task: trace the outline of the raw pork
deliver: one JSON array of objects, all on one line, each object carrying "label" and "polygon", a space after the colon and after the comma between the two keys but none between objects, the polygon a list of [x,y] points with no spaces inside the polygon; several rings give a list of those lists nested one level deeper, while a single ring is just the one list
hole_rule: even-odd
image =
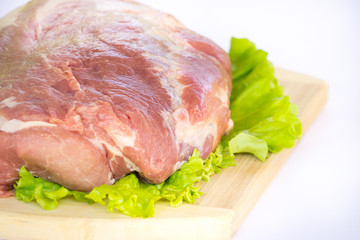
[{"label": "raw pork", "polygon": [[90,191],[94,187],[103,184],[109,184],[135,170],[144,179],[153,183],[159,183],[165,180],[187,160],[194,148],[200,149],[204,158],[217,146],[222,135],[232,128],[229,107],[229,97],[231,90],[230,62],[226,53],[210,40],[186,28],[172,16],[131,1],[109,0],[35,0],[13,11],[0,21],[0,196],[7,196],[11,187],[17,179],[19,170],[23,165],[35,175],[63,185],[74,190]]}]

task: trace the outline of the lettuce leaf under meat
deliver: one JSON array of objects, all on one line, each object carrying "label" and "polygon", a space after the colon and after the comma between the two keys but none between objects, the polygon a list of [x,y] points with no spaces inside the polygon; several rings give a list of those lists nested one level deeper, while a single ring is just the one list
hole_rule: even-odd
[{"label": "lettuce leaf under meat", "polygon": [[17,199],[27,202],[35,201],[43,208],[47,210],[55,209],[58,205],[58,200],[68,197],[73,197],[79,201],[85,201],[90,204],[95,203],[106,205],[109,212],[118,211],[126,215],[133,217],[153,217],[155,212],[154,203],[161,199],[168,200],[171,206],[176,207],[182,204],[183,200],[189,203],[194,203],[202,194],[199,190],[199,188],[194,185],[201,180],[208,181],[212,174],[220,172],[220,168],[236,165],[234,161],[235,156],[229,152],[228,147],[225,148],[220,144],[215,151],[208,156],[205,160],[201,159],[199,150],[194,151],[188,162],[184,163],[180,170],[171,175],[166,181],[160,184],[151,184],[141,182],[134,173],[128,175],[118,180],[112,185],[103,185],[95,188],[89,193],[69,190],[56,183],[49,182],[40,178],[36,178],[23,167],[20,169],[20,178],[15,185]]},{"label": "lettuce leaf under meat", "polygon": [[18,200],[22,200],[26,202],[30,202],[35,200],[42,208],[46,210],[50,210],[54,209],[59,205],[58,200],[59,200],[68,196],[73,196],[76,200],[81,201],[85,201],[91,203],[92,201],[86,198],[87,193],[83,192],[75,191],[70,190],[58,184],[50,182],[40,178],[34,177],[31,173],[27,171],[25,167],[22,167],[19,172],[19,179],[14,186],[16,193],[16,197]]},{"label": "lettuce leaf under meat", "polygon": [[278,84],[274,74],[274,68],[267,58],[267,53],[257,49],[253,43],[246,39],[232,38],[229,55],[232,63],[233,83],[233,88],[230,100],[231,117],[234,122],[234,128],[228,135],[223,137],[220,145],[205,160],[201,159],[199,150],[195,150],[189,160],[177,171],[161,184],[150,184],[141,182],[134,172],[118,180],[112,185],[103,185],[95,188],[89,193],[69,190],[60,185],[35,177],[22,166],[20,173],[20,178],[15,185],[17,199],[27,202],[35,201],[43,208],[47,210],[56,208],[60,199],[68,197],[91,204],[96,203],[106,205],[109,212],[117,211],[132,217],[152,217],[155,212],[154,203],[162,199],[169,201],[170,205],[174,207],[181,205],[183,201],[193,203],[202,195],[195,183],[202,181],[209,181],[211,175],[220,172],[221,168],[235,165],[234,158],[234,153],[251,153],[264,162],[270,152],[279,152],[284,148],[291,148],[300,136],[302,131],[301,124],[297,116],[298,112],[297,106],[289,101],[288,97],[283,95],[283,89]]}]

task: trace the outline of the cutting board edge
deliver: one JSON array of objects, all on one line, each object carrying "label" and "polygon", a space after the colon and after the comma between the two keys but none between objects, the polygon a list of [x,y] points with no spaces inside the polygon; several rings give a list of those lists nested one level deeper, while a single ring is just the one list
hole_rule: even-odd
[{"label": "cutting board edge", "polygon": [[[132,218],[125,216],[118,218],[102,218],[67,216],[58,216],[42,214],[42,210],[35,203],[27,206],[38,209],[37,214],[29,213],[14,212],[7,210],[0,210],[0,238],[11,239],[93,239],[155,239],[190,239],[198,239],[203,236],[207,239],[230,239],[232,223],[236,213],[230,209],[184,204],[178,208],[169,208],[168,203],[163,202],[156,206],[159,215],[152,218]],[[73,207],[77,205],[83,209],[82,203],[72,201]],[[16,207],[21,207],[24,203],[19,201],[15,203]],[[141,226],[142,231],[136,231],[136,225]],[[166,212],[165,216],[161,213],[162,209]],[[167,229],[165,234],[162,228]],[[176,226],[182,226],[180,230]],[[181,212],[181,216],[177,215]],[[189,231],[182,231],[186,229]]]}]

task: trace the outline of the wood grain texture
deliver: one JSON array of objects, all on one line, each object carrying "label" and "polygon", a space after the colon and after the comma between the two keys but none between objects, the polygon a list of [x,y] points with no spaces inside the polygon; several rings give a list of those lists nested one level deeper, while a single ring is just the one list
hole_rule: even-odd
[{"label": "wood grain texture", "polygon": [[[237,155],[236,160],[237,166],[225,169],[220,174],[214,175],[209,183],[199,185],[204,193],[195,205],[184,204],[178,208],[171,208],[167,203],[163,202],[156,204],[156,217],[147,219],[131,218],[120,214],[108,213],[102,205],[89,205],[66,199],[56,210],[48,211],[43,210],[34,203],[26,204],[13,198],[0,199],[0,238],[9,239],[229,239],[236,231],[278,171],[285,162],[293,150],[287,149],[278,154],[273,154],[263,163],[250,155]],[[291,101],[299,106],[300,117],[303,127],[303,133],[305,133],[322,109],[327,101],[328,89],[326,82],[307,76],[282,69],[276,69],[276,75],[286,94],[290,96]]]}]

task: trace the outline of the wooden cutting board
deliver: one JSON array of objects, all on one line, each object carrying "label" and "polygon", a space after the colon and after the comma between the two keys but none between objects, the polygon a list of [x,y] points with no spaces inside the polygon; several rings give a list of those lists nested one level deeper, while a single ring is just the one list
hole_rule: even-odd
[{"label": "wooden cutting board", "polygon": [[[107,212],[104,206],[96,204],[90,206],[85,203],[76,202],[69,199],[64,200],[57,209],[50,211],[43,210],[34,203],[27,204],[14,198],[0,199],[0,238],[9,239],[155,239],[228,239],[233,235],[291,153],[293,149],[287,149],[278,154],[271,155],[266,162],[262,162],[249,155],[237,155],[236,160],[236,166],[225,169],[219,174],[213,175],[209,183],[201,184],[201,189],[204,193],[195,205],[185,204],[177,208],[172,208],[165,202],[156,203],[156,214],[154,218],[145,219],[128,217],[121,214]],[[325,82],[308,76],[281,69],[276,69],[276,75],[286,94],[290,96],[291,101],[299,105],[300,117],[303,127],[304,134],[327,102],[328,88]]]}]

